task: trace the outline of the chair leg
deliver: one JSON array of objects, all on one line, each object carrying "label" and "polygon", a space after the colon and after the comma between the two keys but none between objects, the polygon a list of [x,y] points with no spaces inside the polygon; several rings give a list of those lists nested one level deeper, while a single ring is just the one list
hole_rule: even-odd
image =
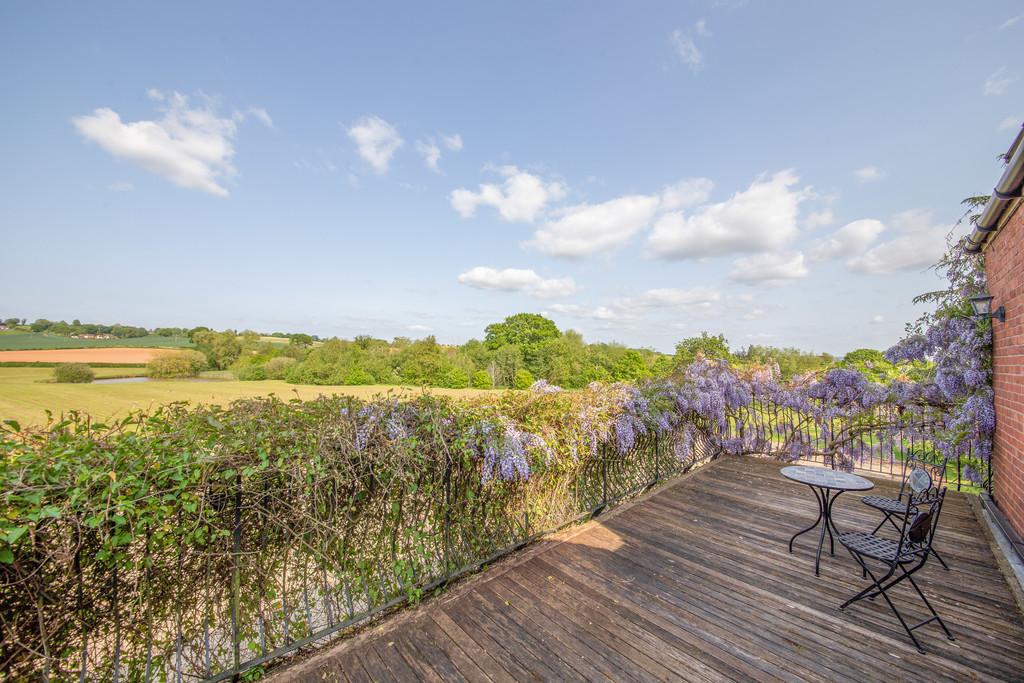
[{"label": "chair leg", "polygon": [[950,571],[950,567],[947,564],[933,547],[929,547],[929,552],[936,558],[946,571]]},{"label": "chair leg", "polygon": [[946,634],[948,639],[952,641],[956,639],[955,638],[946,625],[913,579],[911,575],[904,570],[905,575],[935,619]]},{"label": "chair leg", "polygon": [[[855,560],[860,564],[865,574],[870,574],[874,585],[869,586],[852,597],[842,604],[838,609],[843,610],[851,604],[868,596],[869,593],[878,587],[878,582],[868,568],[866,564],[860,556],[850,551]],[[882,582],[888,580],[894,572],[894,568],[890,568],[889,572],[882,578]]]},{"label": "chair leg", "polygon": [[887,512],[883,512],[884,517],[872,531],[870,535],[875,535],[879,530],[887,521],[891,521],[891,513]]}]

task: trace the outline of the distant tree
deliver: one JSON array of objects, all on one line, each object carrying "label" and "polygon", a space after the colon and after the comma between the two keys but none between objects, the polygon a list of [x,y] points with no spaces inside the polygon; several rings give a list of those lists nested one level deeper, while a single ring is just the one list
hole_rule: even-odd
[{"label": "distant tree", "polygon": [[729,350],[727,341],[723,334],[711,335],[703,330],[699,336],[684,339],[676,345],[674,360],[676,367],[682,367],[690,364],[699,356],[709,359],[718,360],[732,360],[733,356]]},{"label": "distant tree", "polygon": [[648,369],[640,352],[634,349],[629,349],[623,354],[616,363],[612,371],[613,377],[618,381],[634,381],[643,378],[649,374]]},{"label": "distant tree", "polygon": [[873,349],[858,349],[848,353],[835,365],[857,370],[869,380],[880,383],[887,383],[901,375],[900,369],[885,359],[884,352]]},{"label": "distant tree", "polygon": [[524,351],[534,347],[545,340],[558,337],[560,332],[554,322],[541,315],[526,313],[520,313],[507,317],[502,323],[493,323],[485,328],[485,343],[488,348],[495,349],[505,345],[514,345],[523,347]]},{"label": "distant tree", "polygon": [[232,329],[223,332],[201,331],[195,332],[191,336],[198,350],[205,354],[211,366],[218,369],[227,369],[235,362],[242,352],[242,343],[237,334]]},{"label": "distant tree", "polygon": [[288,336],[292,344],[301,347],[308,347],[313,345],[313,337],[307,334],[292,334]]},{"label": "distant tree", "polygon": [[161,354],[151,359],[147,365],[147,374],[152,378],[166,379],[173,378],[194,377],[207,368],[208,364],[206,355],[198,351],[190,350],[185,350],[174,353]]},{"label": "distant tree", "polygon": [[44,319],[38,319],[31,324],[30,328],[32,332],[38,333],[43,332],[49,329],[53,324],[51,321]]},{"label": "distant tree", "polygon": [[298,362],[295,358],[283,356],[272,358],[265,363],[264,368],[267,379],[282,379],[288,370]]},{"label": "distant tree", "polygon": [[191,342],[195,343],[195,336],[200,333],[205,332],[211,332],[212,330],[208,327],[203,326],[199,326],[190,329],[187,335],[190,341]]},{"label": "distant tree", "polygon": [[5,326],[10,327],[18,326],[20,323],[20,318],[8,318],[3,321]]},{"label": "distant tree", "polygon": [[93,370],[89,365],[80,363],[62,363],[54,367],[53,375],[56,382],[61,383],[88,383],[92,382],[95,376]]},{"label": "distant tree", "polygon": [[489,389],[493,388],[493,381],[489,373],[484,370],[477,370],[472,377],[472,387],[476,389]]},{"label": "distant tree", "polygon": [[515,372],[512,388],[523,390],[521,389],[527,389],[534,383],[535,379],[532,373],[530,373],[526,368],[521,368]]}]

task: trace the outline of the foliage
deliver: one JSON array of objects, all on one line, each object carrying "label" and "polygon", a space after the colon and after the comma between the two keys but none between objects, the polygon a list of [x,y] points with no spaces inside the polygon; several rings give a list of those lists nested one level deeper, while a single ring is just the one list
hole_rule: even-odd
[{"label": "foliage", "polygon": [[513,381],[513,388],[523,390],[521,389],[526,389],[533,385],[535,381],[534,376],[526,368],[521,368],[516,371]]},{"label": "foliage", "polygon": [[699,357],[715,360],[732,360],[733,357],[728,347],[728,343],[723,334],[711,335],[705,331],[697,337],[690,337],[679,342],[676,346],[674,359],[676,367],[684,367],[695,361]]},{"label": "foliage", "polygon": [[824,370],[832,365],[835,360],[830,354],[807,352],[791,347],[782,348],[757,345],[750,345],[745,349],[741,350],[735,354],[735,365],[742,368],[773,365],[778,366],[780,377],[787,380],[809,372],[816,373]]},{"label": "foliage", "polygon": [[873,349],[858,349],[848,353],[835,365],[839,367],[853,369],[859,372],[872,382],[887,383],[897,379],[906,374],[901,369],[886,359],[883,352]]},{"label": "foliage", "polygon": [[53,372],[54,380],[59,383],[91,383],[94,379],[95,375],[92,369],[89,365],[80,363],[62,363],[55,366]]},{"label": "foliage", "polygon": [[[138,680],[150,662],[161,677],[181,658],[184,671],[202,675],[209,657],[214,673],[233,667],[232,613],[237,617],[241,661],[401,598],[414,600],[444,577],[518,545],[537,530],[552,529],[625,496],[714,452],[691,438],[701,430],[692,425],[690,441],[682,445],[651,416],[639,411],[630,388],[600,385],[582,392],[534,391],[487,395],[491,398],[457,403],[425,395],[409,402],[386,397],[369,403],[336,397],[310,401],[250,400],[226,408],[168,405],[150,414],[136,413],[115,424],[100,424],[76,413],[36,431],[12,423],[0,438],[0,594],[4,601],[5,672],[16,680],[42,675],[61,680],[77,677],[84,642],[88,642],[89,680]],[[606,449],[621,411],[629,410],[645,431],[628,454]],[[655,451],[654,433],[665,439],[664,448]]]},{"label": "foliage", "polygon": [[197,349],[207,357],[210,366],[216,369],[228,369],[238,358],[241,354],[243,345],[235,331],[229,330],[218,332],[203,330],[192,334],[191,338]]},{"label": "foliage", "polygon": [[493,382],[491,376],[484,370],[479,370],[474,372],[471,382],[474,389],[489,389],[493,388]]},{"label": "foliage", "polygon": [[201,352],[190,350],[185,350],[177,352],[157,355],[147,363],[147,372],[150,377],[160,379],[194,377],[207,368],[207,357]]},{"label": "foliage", "polygon": [[[965,251],[966,239],[949,238],[947,252],[934,268],[947,280],[947,288],[920,295],[914,301],[934,304],[934,310],[926,313],[907,329],[907,336],[886,352],[886,359],[904,366],[929,362],[922,382],[907,384],[903,391],[912,400],[925,401],[942,406],[942,429],[934,436],[943,454],[951,458],[959,457],[964,464],[961,475],[977,484],[984,480],[989,467],[995,423],[994,397],[992,387],[991,346],[991,320],[973,318],[969,298],[986,291],[984,256]],[[977,198],[970,198],[964,202],[969,204]]]}]

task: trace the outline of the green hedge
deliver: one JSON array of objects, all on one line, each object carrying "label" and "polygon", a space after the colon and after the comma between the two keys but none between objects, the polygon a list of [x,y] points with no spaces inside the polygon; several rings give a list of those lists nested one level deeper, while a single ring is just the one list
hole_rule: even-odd
[{"label": "green hedge", "polygon": [[[695,430],[687,429],[682,450],[674,433],[657,440],[649,434],[623,455],[611,449],[612,424],[625,401],[619,388],[599,386],[585,391],[548,394],[510,392],[461,403],[425,395],[408,403],[386,398],[368,404],[340,396],[309,401],[246,400],[225,408],[170,405],[150,414],[135,414],[115,424],[99,424],[77,414],[39,431],[21,431],[13,422],[0,442],[3,514],[0,530],[0,598],[4,606],[3,657],[12,680],[47,675],[56,680],[77,679],[85,661],[85,680],[123,679],[173,678],[176,671],[198,677],[249,667],[274,649],[325,634],[384,607],[409,600],[450,577],[646,486],[714,452],[706,433],[691,447]],[[526,471],[505,466],[521,454]]]}]

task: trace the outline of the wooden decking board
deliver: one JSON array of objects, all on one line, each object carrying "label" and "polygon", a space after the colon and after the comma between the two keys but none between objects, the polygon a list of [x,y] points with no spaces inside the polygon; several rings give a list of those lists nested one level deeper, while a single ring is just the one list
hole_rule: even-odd
[{"label": "wooden decking board", "polygon": [[[780,462],[749,458],[724,458],[625,509],[597,519],[571,534],[528,551],[522,560],[500,565],[446,594],[279,673],[284,680],[332,681],[423,680],[437,681],[614,680],[664,681],[789,680],[868,682],[886,680],[1024,680],[1024,622],[965,496],[949,493],[942,513],[937,548],[953,569],[947,573],[933,558],[915,578],[958,638],[950,643],[934,622],[915,632],[929,653],[920,656],[883,600],[857,602],[841,613],[837,605],[868,584],[838,542],[834,558],[823,548],[821,577],[813,576],[815,531],[800,537],[791,555],[785,547],[791,534],[811,523],[818,513],[811,490],[780,477]],[[841,496],[834,513],[840,529],[871,529],[881,516],[858,500],[863,494],[849,492]],[[893,599],[910,621],[928,615],[913,589],[903,584],[892,590]],[[871,494],[895,496],[900,483],[880,478]]]},{"label": "wooden decking board", "polygon": [[[968,619],[973,614],[980,614],[986,621],[986,626],[1002,633],[1014,633],[1016,642],[1024,645],[1019,618],[1014,625],[1010,619],[1004,624],[1000,622],[988,626],[987,612],[992,609],[1005,609],[1010,598],[1002,578],[997,569],[987,576],[979,576],[977,572],[967,571],[951,557],[948,561],[953,562],[953,570],[947,573],[935,561],[930,561],[930,566],[918,576],[924,578],[919,581],[926,593],[933,594],[941,600],[961,600],[965,606],[960,616]],[[747,529],[755,530],[759,523],[735,518],[735,513],[716,509],[715,518],[728,525],[729,520],[747,525]],[[788,557],[785,543],[771,543],[769,548],[761,550],[775,558]],[[795,546],[794,557],[803,556],[812,557],[814,546],[802,541],[802,536]],[[847,571],[847,567],[855,567],[845,552],[837,548],[835,559],[842,560],[842,571]],[[682,511],[689,502],[674,501],[675,510]],[[897,591],[897,595],[916,598],[908,586],[905,594]],[[654,515],[660,514],[658,506],[652,506],[646,511]],[[867,513],[861,523],[869,524],[873,518]],[[673,522],[670,515],[662,517],[662,524]],[[739,547],[734,558],[749,550]],[[823,572],[830,576],[829,565],[825,563]],[[729,546],[729,543],[715,541],[715,545]],[[841,592],[837,604],[846,598]],[[780,561],[775,560],[772,566],[780,567]],[[992,578],[988,583],[984,582],[984,578]],[[782,580],[789,582],[784,574]],[[807,564],[808,571],[813,565]],[[646,526],[640,525],[640,531]],[[863,506],[866,513],[868,508]]]},{"label": "wooden decking board", "polygon": [[536,590],[536,586],[548,582],[542,578],[541,583],[525,581],[518,572],[509,572],[502,586],[525,602],[526,609],[534,609],[541,618],[559,626],[565,634],[589,649],[595,659],[602,662],[601,669],[613,680],[636,679],[643,671],[633,662],[619,653],[613,646],[619,638],[615,637],[615,627],[613,623],[610,630],[594,619],[595,614],[588,614],[579,609],[577,605],[562,602],[551,590]]}]

